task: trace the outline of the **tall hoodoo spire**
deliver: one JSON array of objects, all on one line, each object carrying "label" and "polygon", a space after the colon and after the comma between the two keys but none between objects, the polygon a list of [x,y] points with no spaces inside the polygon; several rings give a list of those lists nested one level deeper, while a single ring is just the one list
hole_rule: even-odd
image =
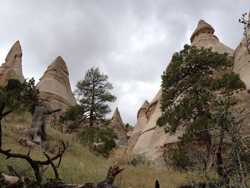
[{"label": "tall hoodoo spire", "polygon": [[222,43],[221,43],[216,35],[214,35],[215,31],[213,27],[205,21],[204,20],[200,20],[197,25],[197,26],[190,39],[191,41],[192,46],[207,48],[211,48],[214,51],[222,54],[226,53],[230,56],[233,56],[233,50]]},{"label": "tall hoodoo spire", "polygon": [[214,30],[215,31],[213,27],[205,21],[203,20],[199,20],[197,27],[193,33],[190,39],[192,43],[194,39],[194,38],[200,34],[201,33],[214,34]]},{"label": "tall hoodoo spire", "polygon": [[0,68],[0,85],[5,85],[8,80],[11,79],[16,79],[22,82],[24,81],[24,78],[22,70],[22,51],[21,46],[19,41],[16,41],[13,46],[12,46],[5,59],[5,63],[2,64]]},{"label": "tall hoodoo spire", "polygon": [[64,60],[61,56],[58,56],[48,67],[47,69],[41,78],[39,84],[38,82],[37,87],[40,92],[40,94],[41,98],[45,100],[52,109],[55,109],[60,108],[64,111],[67,107],[75,105],[76,103],[75,99],[71,90],[71,88],[69,80],[69,74],[67,66]]},{"label": "tall hoodoo spire", "polygon": [[124,124],[121,117],[118,107],[117,107],[114,112],[111,120],[111,127],[112,127],[114,131],[117,136],[118,140],[117,138],[117,144],[120,145],[127,145],[127,133],[124,127]]},{"label": "tall hoodoo spire", "polygon": [[114,121],[118,123],[119,125],[123,125],[123,123],[119,110],[117,106],[112,117],[112,121]]}]

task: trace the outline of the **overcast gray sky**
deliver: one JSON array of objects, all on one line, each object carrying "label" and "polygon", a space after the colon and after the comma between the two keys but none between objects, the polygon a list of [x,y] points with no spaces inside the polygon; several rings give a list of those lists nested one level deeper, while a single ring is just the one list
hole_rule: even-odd
[{"label": "overcast gray sky", "polygon": [[224,43],[233,48],[237,46],[242,36],[242,28],[237,21],[241,14],[250,10],[250,0],[135,0],[0,0],[0,59],[2,63],[11,45],[17,40],[20,40],[23,50],[23,69],[25,77],[39,79],[47,67],[57,55],[61,55],[66,61],[70,74],[70,79],[73,89],[78,80],[83,78],[85,72],[92,66],[99,66],[101,71],[109,75],[110,80],[114,86],[114,92],[118,99],[113,107],[118,106],[125,122],[135,123],[136,119],[136,112],[145,99],[151,100],[158,90],[161,82],[161,74],[169,62],[173,53],[180,50],[185,43],[189,43],[189,39],[199,19],[204,19],[214,27],[217,35]]}]

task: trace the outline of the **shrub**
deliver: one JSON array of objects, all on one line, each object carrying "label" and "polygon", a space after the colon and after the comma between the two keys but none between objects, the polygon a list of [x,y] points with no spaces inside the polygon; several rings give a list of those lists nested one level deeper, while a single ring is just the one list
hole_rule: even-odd
[{"label": "shrub", "polygon": [[217,90],[222,88],[226,88],[225,89],[230,91],[233,90],[245,88],[244,89],[246,88],[245,84],[241,81],[239,75],[234,73],[235,72],[231,72],[231,73],[224,74],[223,76],[220,80],[216,80],[213,84],[213,86],[212,84],[213,89]]},{"label": "shrub", "polygon": [[80,134],[80,140],[82,144],[89,146],[92,152],[93,151],[98,154],[102,154],[104,156],[108,156],[113,148],[116,146],[115,139],[117,138],[114,132],[111,128],[105,126],[101,127],[85,127]]}]

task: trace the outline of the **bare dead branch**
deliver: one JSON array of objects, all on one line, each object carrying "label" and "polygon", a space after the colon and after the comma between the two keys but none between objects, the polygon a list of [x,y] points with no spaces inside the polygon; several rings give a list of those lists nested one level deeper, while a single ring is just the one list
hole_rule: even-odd
[{"label": "bare dead branch", "polygon": [[48,154],[45,152],[44,153],[45,157],[47,158],[50,163],[51,166],[54,172],[55,178],[56,179],[60,179],[59,174],[57,168],[53,162],[50,158]]},{"label": "bare dead branch", "polygon": [[51,165],[54,171],[55,175],[55,177],[59,179],[59,175],[56,169],[57,169],[53,162],[54,161],[58,159],[59,159],[60,162],[63,155],[66,150],[66,146],[63,141],[62,143],[62,148],[59,147],[59,151],[58,152],[55,156],[51,157],[50,158],[48,154],[45,155],[47,159],[47,160],[42,161],[38,160],[35,160],[30,157],[30,152],[27,153],[29,154],[23,154],[11,152],[11,150],[10,149],[6,150],[4,150],[0,148],[0,154],[2,154],[6,156],[6,159],[13,158],[26,160],[32,168],[36,178],[38,185],[40,185],[42,181],[42,176],[40,171],[40,167],[42,166]]}]

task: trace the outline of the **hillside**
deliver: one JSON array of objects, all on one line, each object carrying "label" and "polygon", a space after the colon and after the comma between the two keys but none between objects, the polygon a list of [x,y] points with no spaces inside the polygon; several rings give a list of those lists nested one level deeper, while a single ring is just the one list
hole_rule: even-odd
[{"label": "hillside", "polygon": [[[97,182],[103,179],[106,175],[107,170],[110,165],[117,162],[122,165],[125,169],[117,178],[115,184],[122,188],[136,188],[140,187],[147,188],[152,188],[156,179],[159,179],[162,187],[177,187],[188,182],[192,182],[192,180],[203,179],[204,177],[194,172],[190,173],[180,172],[170,169],[158,167],[151,167],[146,163],[134,166],[126,164],[125,160],[121,161],[121,160],[108,159],[92,154],[89,149],[80,144],[78,139],[72,135],[66,135],[52,128],[48,128],[48,136],[49,144],[52,145],[59,140],[63,140],[67,143],[69,143],[69,147],[64,156],[59,172],[61,177],[66,183],[71,183]],[[27,153],[28,149],[18,143],[18,139],[22,136],[20,133],[22,129],[29,126],[31,122],[29,114],[16,114],[5,118],[3,128],[4,134],[3,141],[4,139],[3,148],[10,148],[16,152]],[[32,172],[28,165],[24,162],[19,160],[11,160],[13,159],[6,160],[0,155],[0,170],[7,173],[7,166],[10,165],[14,167],[21,175],[32,175]],[[37,148],[32,150],[31,157],[39,159],[44,157],[41,153],[39,148]],[[52,177],[52,171],[48,170],[45,174],[48,178]]]}]

